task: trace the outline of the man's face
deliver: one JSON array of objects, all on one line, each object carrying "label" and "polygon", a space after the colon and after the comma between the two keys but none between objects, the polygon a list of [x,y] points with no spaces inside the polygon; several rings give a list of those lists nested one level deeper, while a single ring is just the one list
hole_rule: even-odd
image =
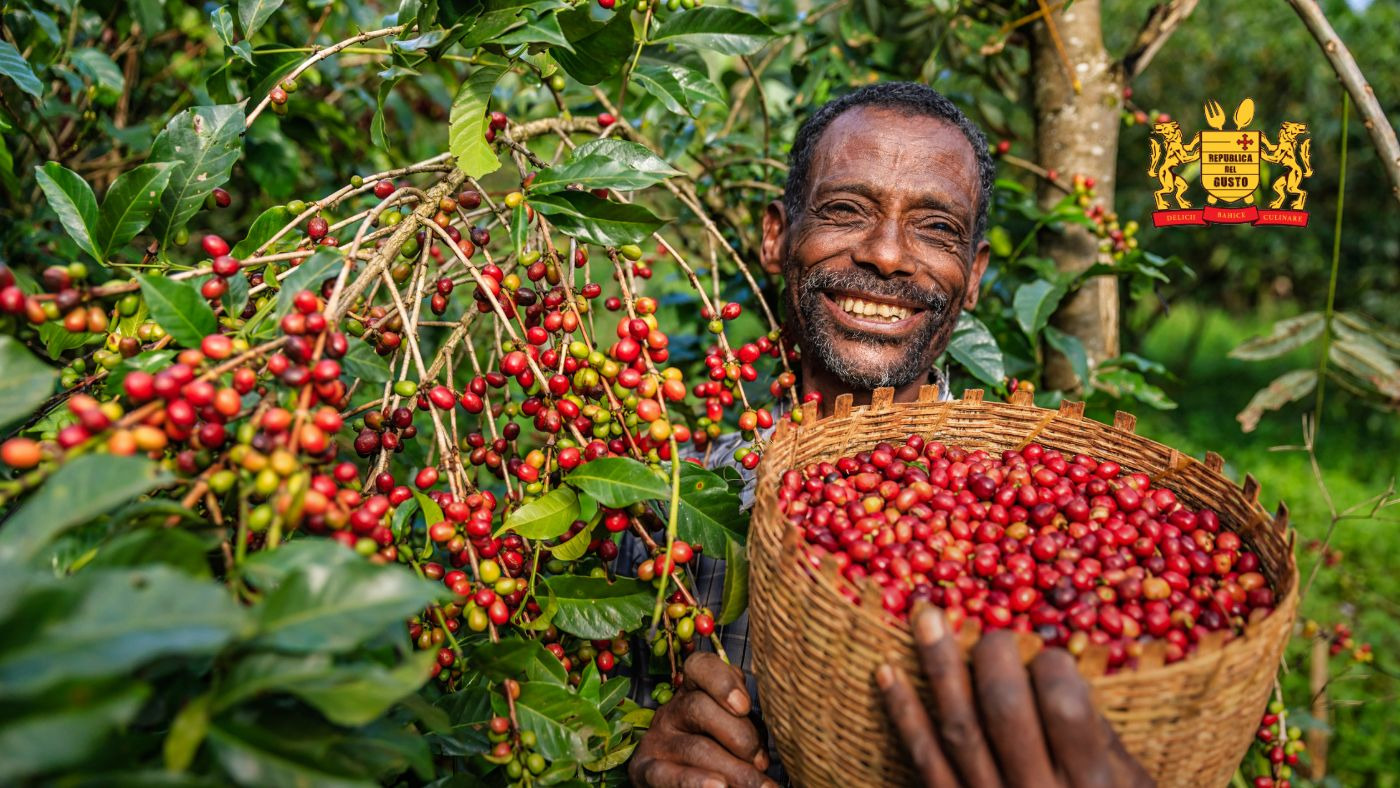
[{"label": "man's face", "polygon": [[977,159],[967,139],[954,124],[925,116],[907,116],[889,108],[859,107],[842,114],[828,126],[816,144],[811,162],[805,212],[789,224],[779,203],[770,206],[764,220],[763,263],[768,271],[785,275],[789,307],[805,357],[854,390],[903,386],[924,378],[947,343],[961,310],[973,308],[989,252],[985,242],[972,246],[980,192]]}]

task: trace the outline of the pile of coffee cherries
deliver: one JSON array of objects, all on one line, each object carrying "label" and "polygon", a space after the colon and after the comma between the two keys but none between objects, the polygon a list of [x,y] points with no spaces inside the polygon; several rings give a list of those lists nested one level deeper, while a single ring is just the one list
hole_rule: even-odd
[{"label": "pile of coffee cherries", "polygon": [[851,584],[841,590],[855,605],[861,602],[856,586],[871,581],[880,589],[884,611],[903,621],[920,599],[942,608],[955,629],[974,618],[984,631],[1004,628],[1037,634],[1045,643],[1081,654],[1091,643],[1105,646],[1110,670],[1135,667],[1147,641],[1164,640],[1166,662],[1183,660],[1210,631],[1234,634],[1272,611],[1276,598],[1260,568],[1260,558],[1210,510],[1184,507],[1171,490],[1153,486],[1145,473],[1125,473],[1118,463],[1058,452],[1035,444],[997,455],[934,443],[913,434],[900,444],[880,443],[867,452],[784,472],[778,496],[787,520],[802,529],[814,567],[829,558]]}]

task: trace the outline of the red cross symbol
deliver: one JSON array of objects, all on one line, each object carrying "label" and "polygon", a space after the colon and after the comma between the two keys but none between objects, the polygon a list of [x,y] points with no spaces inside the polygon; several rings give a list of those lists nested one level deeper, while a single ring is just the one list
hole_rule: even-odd
[{"label": "red cross symbol", "polygon": [[1242,149],[1247,151],[1252,143],[1252,138],[1246,135],[1242,135],[1236,142]]}]

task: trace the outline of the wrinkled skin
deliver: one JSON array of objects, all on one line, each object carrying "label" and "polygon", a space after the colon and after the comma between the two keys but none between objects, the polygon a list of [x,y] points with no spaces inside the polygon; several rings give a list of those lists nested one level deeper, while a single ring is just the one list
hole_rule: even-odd
[{"label": "wrinkled skin", "polygon": [[[894,386],[897,401],[914,400],[934,361],[946,346],[961,311],[976,306],[978,287],[989,257],[989,244],[973,241],[980,200],[977,160],[970,144],[956,126],[938,119],[905,116],[887,108],[859,107],[836,117],[815,146],[809,173],[810,190],[801,216],[787,218],[781,203],[772,203],[765,214],[762,259],[766,270],[786,276],[790,328],[801,345],[804,393],[819,392],[826,407],[841,393],[852,392],[860,403],[877,386]],[[910,310],[911,316],[893,323],[854,316],[840,307],[841,299],[852,296]]]}]

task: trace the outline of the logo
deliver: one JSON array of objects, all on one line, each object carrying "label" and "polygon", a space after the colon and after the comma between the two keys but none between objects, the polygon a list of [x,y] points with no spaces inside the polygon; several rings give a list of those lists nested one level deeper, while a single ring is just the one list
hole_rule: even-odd
[{"label": "logo", "polygon": [[[1306,227],[1308,214],[1303,210],[1308,192],[1300,187],[1303,179],[1311,176],[1310,139],[1302,139],[1309,129],[1305,123],[1286,121],[1280,127],[1276,144],[1264,132],[1247,129],[1254,117],[1254,102],[1248,97],[1239,104],[1232,117],[1233,129],[1226,129],[1225,110],[1214,100],[1204,104],[1204,115],[1211,129],[1197,133],[1189,142],[1184,142],[1182,129],[1175,120],[1154,124],[1148,177],[1157,178],[1160,188],[1153,192],[1157,210],[1152,215],[1156,227],[1217,224],[1241,224]],[[1207,206],[1198,209],[1185,197],[1188,183],[1175,169],[1199,161],[1201,184],[1207,192]],[[1255,206],[1255,194],[1261,183],[1261,161],[1282,166],[1283,172],[1272,183],[1273,198],[1265,209]],[[1225,207],[1241,201],[1243,206]]]}]

